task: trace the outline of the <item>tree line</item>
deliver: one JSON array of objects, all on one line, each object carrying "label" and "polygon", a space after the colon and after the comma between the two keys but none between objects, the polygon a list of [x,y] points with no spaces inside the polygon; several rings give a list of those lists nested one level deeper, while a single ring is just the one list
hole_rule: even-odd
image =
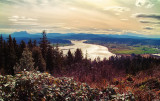
[{"label": "tree line", "polygon": [[69,65],[73,62],[81,61],[83,57],[82,55],[82,51],[79,49],[76,50],[75,55],[74,57],[69,49],[69,51],[67,56],[64,56],[62,51],[59,50],[58,45],[54,46],[51,45],[47,38],[46,33],[44,30],[42,33],[42,37],[40,43],[37,43],[36,40],[32,41],[31,39],[26,43],[22,40],[18,45],[16,39],[11,37],[11,35],[6,39],[8,40],[4,40],[2,35],[1,34],[0,41],[0,73],[3,74],[9,74],[14,75],[15,73],[25,69],[28,70],[37,70],[41,72],[47,71],[51,73],[58,72],[59,72],[66,67],[63,66]]}]

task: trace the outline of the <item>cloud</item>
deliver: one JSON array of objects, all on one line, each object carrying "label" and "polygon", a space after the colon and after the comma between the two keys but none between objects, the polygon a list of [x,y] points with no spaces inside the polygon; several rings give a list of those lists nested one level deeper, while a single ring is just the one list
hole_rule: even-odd
[{"label": "cloud", "polygon": [[11,25],[24,25],[31,26],[35,26],[39,25],[39,23],[27,22],[16,22],[13,24]]},{"label": "cloud", "polygon": [[160,22],[158,22],[146,21],[141,20],[138,22],[146,24],[160,24]]},{"label": "cloud", "polygon": [[123,21],[128,21],[128,19],[119,19]]},{"label": "cloud", "polygon": [[160,20],[160,14],[137,14],[136,17],[139,18],[150,18]]},{"label": "cloud", "polygon": [[0,1],[1,3],[10,4],[17,4],[17,2],[14,2],[17,0],[12,1],[14,0],[2,0]]},{"label": "cloud", "polygon": [[8,17],[8,20],[12,22],[12,25],[39,25],[37,21],[39,20],[37,19],[24,16],[19,16],[15,15],[15,16]]},{"label": "cloud", "polygon": [[110,6],[112,7],[107,7],[103,9],[107,11],[110,10],[118,12],[123,12],[130,11],[130,8],[117,6]]},{"label": "cloud", "polygon": [[7,20],[14,21],[37,21],[38,19],[28,17],[22,16],[12,16],[7,18],[9,19]]},{"label": "cloud", "polygon": [[150,27],[146,27],[143,29],[149,30],[153,30],[155,28]]},{"label": "cloud", "polygon": [[147,21],[138,21],[141,23],[151,23],[153,22]]},{"label": "cloud", "polygon": [[145,5],[146,1],[147,0],[136,0],[135,6],[136,5],[138,7],[140,7],[144,5]]},{"label": "cloud", "polygon": [[152,8],[158,0],[136,0],[135,4],[138,8],[139,7]]}]

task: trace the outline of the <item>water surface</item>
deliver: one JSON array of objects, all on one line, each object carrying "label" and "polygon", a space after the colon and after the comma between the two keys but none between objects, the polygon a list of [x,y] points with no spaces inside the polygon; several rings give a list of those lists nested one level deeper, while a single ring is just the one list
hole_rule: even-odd
[{"label": "water surface", "polygon": [[73,54],[77,48],[80,48],[82,51],[84,57],[85,57],[87,53],[87,57],[91,59],[92,60],[93,60],[98,57],[100,57],[101,60],[105,58],[107,59],[111,56],[114,56],[114,54],[108,51],[108,48],[100,45],[91,44],[83,43],[85,40],[80,40],[82,41],[70,41],[75,45],[70,46],[58,47],[64,52],[62,53],[67,54],[68,50],[70,49]]}]

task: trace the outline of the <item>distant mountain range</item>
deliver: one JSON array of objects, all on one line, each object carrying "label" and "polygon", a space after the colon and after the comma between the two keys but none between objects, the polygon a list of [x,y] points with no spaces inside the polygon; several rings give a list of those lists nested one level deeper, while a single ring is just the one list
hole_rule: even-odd
[{"label": "distant mountain range", "polygon": [[[61,43],[68,44],[72,43],[68,40],[93,40],[97,41],[96,40],[100,41],[102,40],[106,42],[108,41],[111,42],[118,42],[122,43],[129,42],[130,40],[137,43],[137,42],[145,40],[145,42],[150,42],[150,40],[156,40],[156,44],[157,40],[160,40],[160,39],[156,39],[144,37],[141,36],[133,33],[129,33],[121,35],[109,34],[94,34],[78,33],[79,34],[75,33],[68,33],[64,34],[58,33],[47,33],[48,40],[52,43]],[[38,33],[34,34],[29,33],[26,31],[22,31],[18,32],[15,32],[10,35],[13,37],[15,37],[18,43],[22,40],[25,40],[23,41],[28,42],[28,40],[32,39],[33,40],[37,40],[39,43],[41,36],[42,38],[42,33]],[[4,39],[5,38],[8,38],[8,35],[7,34],[3,34]]]},{"label": "distant mountain range", "polygon": [[[149,38],[148,36],[131,33],[128,33],[120,35],[116,34],[95,34],[79,33],[68,33],[64,34],[58,33],[47,33],[47,37],[50,38],[66,39],[68,38],[69,39],[90,39],[100,37],[105,37],[120,38],[129,38],[138,39],[145,38]],[[16,38],[17,37],[33,38],[42,37],[42,34],[41,33],[37,33],[33,34],[29,33],[26,31],[22,31],[18,32],[15,32],[11,34],[11,36]],[[8,37],[8,34],[3,34],[4,37]]]},{"label": "distant mountain range", "polygon": [[[113,34],[94,34],[80,33],[68,33],[64,34],[58,33],[47,33],[47,37],[50,38],[54,38],[52,37],[57,38],[65,38],[63,37],[71,39],[74,38],[76,39],[81,38],[79,39],[83,38],[82,39],[87,37],[87,38],[91,39],[89,38],[105,37],[120,38],[146,38],[144,37],[146,36],[142,37],[143,36],[139,37],[137,33],[137,35],[132,33],[122,34],[123,35]],[[26,31],[21,31],[19,32],[15,32],[10,35],[13,37],[21,37],[30,38],[41,37],[42,35],[41,33],[37,33],[33,34],[29,33]],[[4,37],[8,37],[8,34],[3,34]]]},{"label": "distant mountain range", "polygon": [[[15,32],[11,34],[11,37],[16,39],[18,44],[19,43],[22,41],[22,40],[26,42],[26,43],[31,39],[32,40],[36,40],[38,44],[40,42],[40,38],[42,38],[42,34],[41,33],[31,34],[26,31],[21,31],[19,32]],[[54,35],[50,34],[47,34],[48,39],[51,43],[55,44],[53,43],[71,44],[71,41],[63,39],[59,39],[55,37],[60,35],[59,34],[58,32],[56,36],[56,33],[54,37],[51,37]],[[7,39],[9,35],[10,34],[3,34],[1,35],[5,38],[3,39]]]}]

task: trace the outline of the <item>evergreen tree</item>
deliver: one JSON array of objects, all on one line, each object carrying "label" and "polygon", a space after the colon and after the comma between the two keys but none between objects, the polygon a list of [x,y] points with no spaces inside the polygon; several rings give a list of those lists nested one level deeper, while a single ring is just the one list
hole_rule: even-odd
[{"label": "evergreen tree", "polygon": [[17,42],[15,38],[13,38],[13,42],[14,48],[17,48],[18,46]]},{"label": "evergreen tree", "polygon": [[42,72],[46,71],[46,64],[43,58],[42,53],[39,47],[34,47],[32,50],[32,54],[34,61],[35,64],[34,65],[35,68],[39,68],[37,69]]},{"label": "evergreen tree", "polygon": [[21,55],[19,55],[19,47],[15,38],[13,38],[13,43],[16,55],[17,59],[16,62],[19,60]]},{"label": "evergreen tree", "polygon": [[49,46],[47,53],[47,61],[46,62],[47,66],[47,70],[51,72],[55,69],[55,61],[56,63],[55,58],[55,53],[54,55],[55,52],[54,47]]},{"label": "evergreen tree", "polygon": [[25,47],[26,49],[26,43],[22,40],[19,47],[19,59],[21,57],[24,50]]},{"label": "evergreen tree", "polygon": [[1,64],[2,60],[3,48],[3,38],[1,34],[0,41],[0,70],[2,67],[2,62]]},{"label": "evergreen tree", "polygon": [[37,45],[37,41],[35,39],[33,42],[33,47],[36,47]]},{"label": "evergreen tree", "polygon": [[5,71],[7,71],[6,67],[7,69],[7,61],[6,63],[8,56],[8,46],[6,41],[4,39],[3,44],[3,48],[4,46],[3,50],[5,59],[4,60],[4,65],[5,69],[4,67]]},{"label": "evergreen tree", "polygon": [[70,65],[73,63],[74,58],[70,50],[69,48],[69,50],[66,57],[67,59],[67,64]]},{"label": "evergreen tree", "polygon": [[77,48],[75,52],[75,56],[74,60],[75,62],[79,62],[82,61],[83,57],[83,55],[81,49]]},{"label": "evergreen tree", "polygon": [[28,42],[28,47],[31,51],[33,47],[33,46],[31,38]]},{"label": "evergreen tree", "polygon": [[14,47],[13,41],[12,40],[11,35],[9,35],[8,42],[7,41],[8,49],[6,53],[8,53],[6,55],[8,56],[6,57],[7,59],[6,63],[7,61],[6,68],[6,73],[13,75],[14,74],[13,67],[15,65],[17,57],[16,58],[16,53]]},{"label": "evergreen tree", "polygon": [[4,69],[5,65],[5,59],[4,48],[4,44],[2,35],[1,34],[0,41],[0,70],[1,74],[2,72],[1,73],[2,69]]},{"label": "evergreen tree", "polygon": [[24,48],[26,48],[26,43],[22,40],[20,44],[20,47],[23,51]]},{"label": "evergreen tree", "polygon": [[64,60],[63,53],[64,52],[60,51],[59,50],[58,44],[57,44],[55,49],[54,50],[53,55],[54,53],[55,61],[54,59],[55,63],[54,61],[55,65],[55,71],[57,72],[61,72],[59,71],[65,68],[63,68]]},{"label": "evergreen tree", "polygon": [[3,44],[3,38],[1,33],[0,42],[0,48],[2,48]]},{"label": "evergreen tree", "polygon": [[43,38],[42,36],[40,43],[40,46],[44,60],[46,61],[46,57],[49,44],[49,42],[47,38],[46,33],[44,30],[42,34]]},{"label": "evergreen tree", "polygon": [[32,52],[28,50],[30,49],[26,48],[25,48],[22,54],[22,56],[19,62],[20,63],[17,63],[14,67],[14,72],[16,73],[24,70],[24,69],[28,71],[33,71],[34,69],[34,64],[32,56]]}]

